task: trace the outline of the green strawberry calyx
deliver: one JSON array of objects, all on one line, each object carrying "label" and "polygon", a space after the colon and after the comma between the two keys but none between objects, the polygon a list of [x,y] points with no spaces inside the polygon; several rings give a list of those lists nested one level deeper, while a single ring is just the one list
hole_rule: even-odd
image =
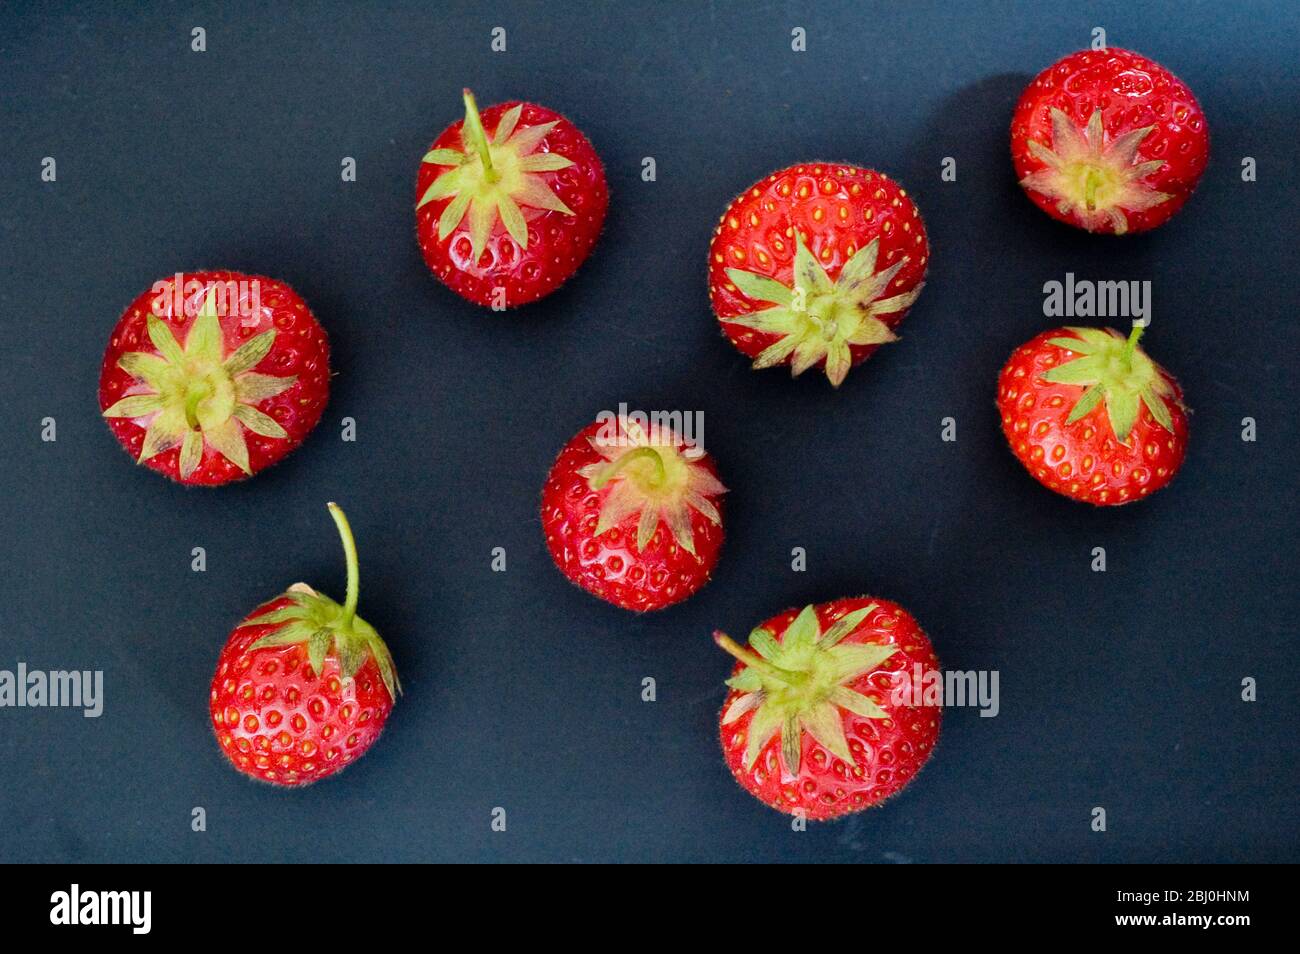
[{"label": "green strawberry calyx", "polygon": [[1137,149],[1154,129],[1154,125],[1131,131],[1109,142],[1105,139],[1101,109],[1094,109],[1086,128],[1082,133],[1061,109],[1051,109],[1052,143],[1050,147],[1031,139],[1027,144],[1029,152],[1046,166],[1021,180],[1022,186],[1054,199],[1061,214],[1074,214],[1090,232],[1109,224],[1117,235],[1129,230],[1124,210],[1135,212],[1152,208],[1172,197],[1141,181],[1165,165],[1164,160],[1137,161]]},{"label": "green strawberry calyx", "polygon": [[341,605],[304,583],[295,583],[275,600],[288,599],[291,604],[248,618],[239,627],[275,625],[279,628],[257,639],[248,651],[306,643],[309,663],[319,678],[327,658],[332,652],[337,659],[342,678],[352,679],[369,658],[374,658],[390,698],[395,701],[401,689],[391,653],[375,629],[356,614],[359,591],[359,564],[354,538],[346,516],[338,505],[332,502],[327,505],[342,540],[347,566],[347,590],[345,602]]},{"label": "green strawberry calyx", "polygon": [[590,445],[602,458],[577,470],[593,492],[605,492],[594,536],[598,536],[635,516],[637,521],[636,546],[642,552],[651,541],[661,521],[666,524],[676,543],[694,556],[696,552],[691,517],[693,510],[715,525],[721,525],[721,515],[712,499],[728,491],[701,460],[702,453],[682,445],[670,429],[653,426],[647,429],[634,420],[623,418],[615,436],[598,434],[588,438]]},{"label": "green strawberry calyx", "polygon": [[1127,445],[1131,431],[1138,419],[1141,405],[1145,405],[1154,420],[1168,432],[1175,432],[1167,400],[1176,400],[1174,388],[1156,365],[1137,344],[1146,326],[1135,323],[1128,338],[1111,329],[1072,327],[1068,328],[1077,338],[1056,337],[1049,339],[1049,343],[1084,356],[1052,367],[1041,376],[1047,382],[1081,386],[1085,389],[1067,417],[1067,423],[1078,421],[1103,402],[1113,434],[1120,443]]},{"label": "green strawberry calyx", "polygon": [[259,403],[292,387],[297,377],[277,377],[251,371],[271,350],[277,333],[272,328],[246,341],[227,357],[223,353],[223,335],[216,309],[216,287],[210,289],[181,347],[167,324],[152,314],[146,316],[147,333],[157,352],[129,352],[122,355],[117,364],[148,390],[126,396],[102,412],[104,417],[137,419],[147,429],[138,456],[138,464],[179,445],[179,474],[188,479],[200,464],[205,446],[211,448],[251,475],[245,430],[270,438],[288,439],[289,435],[278,422],[255,407]]},{"label": "green strawberry calyx", "polygon": [[760,627],[751,632],[746,649],[719,630],[713,634],[716,643],[746,667],[725,682],[740,693],[723,713],[722,725],[732,724],[752,710],[744,756],[745,769],[751,770],[768,742],[779,732],[782,763],[787,776],[796,776],[800,769],[803,731],[808,733],[817,743],[852,766],[855,762],[844,732],[842,714],[845,710],[865,718],[884,719],[889,717],[876,701],[849,687],[850,683],[879,666],[895,652],[897,647],[873,643],[843,643],[878,606],[874,603],[844,615],[822,633],[814,605],[807,605],[790,624],[779,642],[771,632]]},{"label": "green strawberry calyx", "polygon": [[766,334],[778,335],[780,339],[762,351],[753,362],[753,369],[763,369],[789,360],[795,377],[824,359],[827,378],[838,388],[852,365],[850,346],[878,345],[898,339],[880,317],[905,310],[913,304],[923,288],[923,282],[904,293],[881,299],[908,259],[907,255],[879,273],[876,268],[880,240],[874,239],[847,262],[834,282],[797,233],[792,288],[772,278],[731,267],[725,271],[732,283],[748,298],[771,303],[772,307],[744,315],[721,319]]},{"label": "green strawberry calyx", "polygon": [[548,134],[558,125],[558,120],[530,126],[518,126],[524,104],[515,105],[501,117],[490,140],[485,132],[472,91],[463,90],[466,115],[461,131],[462,149],[436,148],[424,155],[422,162],[454,167],[438,176],[417,203],[417,209],[435,200],[451,198],[438,221],[438,240],[446,240],[468,216],[473,258],[477,262],[498,219],[523,250],[528,247],[528,229],[521,206],[576,215],[552,190],[541,174],[573,166],[572,160],[551,151],[537,151]]}]

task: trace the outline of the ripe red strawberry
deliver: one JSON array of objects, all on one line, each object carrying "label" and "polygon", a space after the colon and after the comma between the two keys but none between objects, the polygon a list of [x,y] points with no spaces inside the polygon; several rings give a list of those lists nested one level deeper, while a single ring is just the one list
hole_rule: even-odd
[{"label": "ripe red strawberry", "polygon": [[358,558],[352,533],[342,509],[330,502],[329,509],[342,538],[348,569],[346,602],[342,606],[303,583],[292,584],[286,592],[258,608],[232,631],[221,653],[211,687],[210,711],[217,739],[225,755],[238,770],[258,780],[285,786],[306,785],[334,774],[366,752],[381,733],[400,688],[391,653],[372,626],[355,615],[359,586]]},{"label": "ripe red strawberry", "polygon": [[880,344],[896,340],[894,331],[920,293],[930,252],[921,216],[904,189],[879,172],[833,163],[808,163],[783,169],[754,184],[730,204],[715,230],[710,250],[709,284],[713,309],[731,343],[753,360],[754,369],[789,364],[795,376],[816,365],[823,366],[832,385],[839,386],[852,366],[863,362]]},{"label": "ripe red strawberry", "polygon": [[113,331],[102,365],[99,393],[100,409],[118,440],[139,463],[185,484],[216,485],[247,477],[271,465],[299,446],[321,417],[329,393],[329,353],[325,333],[301,297],[279,280],[227,271],[183,273],[158,282],[129,306]]},{"label": "ripe red strawberry", "polygon": [[1178,382],[1136,345],[1143,329],[1136,325],[1128,338],[1111,329],[1068,327],[1044,332],[1016,350],[1000,373],[997,402],[1005,434],[1015,455],[1040,483],[1068,497],[1099,505],[1118,505],[1140,499],[1168,483],[1183,463],[1188,436],[1187,416]]},{"label": "ripe red strawberry", "polygon": [[660,609],[690,597],[708,581],[724,539],[720,497],[725,491],[710,455],[688,446],[671,427],[652,423],[644,427],[632,416],[621,416],[584,427],[562,450],[550,472],[542,493],[541,515],[547,546],[559,570],[571,581],[591,593],[618,606],[637,611]]},{"label": "ripe red strawberry", "polygon": [[1092,232],[1118,234],[1151,230],[1171,217],[1193,192],[1208,162],[1208,131],[1202,108],[1186,85],[1161,65],[1128,50],[1110,49],[1072,53],[1038,75],[1022,94],[1011,124],[1011,152],[1018,178],[1031,200],[1054,218]]},{"label": "ripe red strawberry", "polygon": [[[809,819],[826,820],[875,805],[904,789],[928,761],[938,738],[941,708],[923,704],[922,680],[937,678],[939,665],[928,638],[908,611],[888,600],[863,598],[846,598],[777,614],[752,632],[746,649],[721,632],[714,633],[715,642],[739,660],[726,684],[731,687],[720,715],[720,735],[727,764],[740,785],[769,806],[791,814],[801,812]],[[912,689],[896,699],[895,689]]]},{"label": "ripe red strawberry", "polygon": [[545,297],[571,277],[591,252],[602,228],[608,205],[608,189],[601,159],[583,133],[560,114],[536,104],[512,101],[487,108],[480,116],[470,90],[463,91],[467,118],[444,129],[422,160],[417,180],[417,235],[426,263],[436,276],[458,294],[472,302],[497,308],[514,307]]}]

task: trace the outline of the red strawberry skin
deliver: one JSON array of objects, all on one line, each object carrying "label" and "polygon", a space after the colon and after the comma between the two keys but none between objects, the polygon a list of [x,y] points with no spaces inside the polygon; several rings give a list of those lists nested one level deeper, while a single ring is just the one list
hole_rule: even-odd
[{"label": "red strawberry skin", "polygon": [[[1095,108],[1102,110],[1102,123],[1108,142],[1149,126],[1156,127],[1142,141],[1136,156],[1138,162],[1163,160],[1163,167],[1143,179],[1153,189],[1170,197],[1149,209],[1126,212],[1128,233],[1147,231],[1164,223],[1181,208],[1195,189],[1207,165],[1209,153],[1208,126],[1202,108],[1186,84],[1160,64],[1129,50],[1113,48],[1102,50],[1085,50],[1068,55],[1043,71],[1026,88],[1016,108],[1011,125],[1011,153],[1018,180],[1044,168],[1044,162],[1030,152],[1029,141],[1052,143],[1051,109],[1061,109],[1082,131]],[[1027,188],[1028,197],[1052,218],[1082,228],[1088,227],[1075,212],[1061,212],[1054,198]],[[1105,226],[1092,231],[1113,232],[1113,227]]]},{"label": "red strawberry skin", "polygon": [[[611,489],[592,490],[587,479],[577,472],[582,468],[600,463],[602,459],[589,442],[601,429],[599,421],[581,430],[560,452],[547,478],[542,495],[541,516],[546,543],[553,560],[567,579],[598,597],[620,607],[639,612],[665,608],[688,598],[706,584],[718,560],[725,534],[722,526],[693,511],[690,516],[696,554],[692,555],[676,543],[666,524],[660,523],[646,549],[636,549],[637,520],[635,514],[599,536],[595,535],[602,503]],[[698,463],[711,474],[717,475],[716,463],[706,453]]]},{"label": "red strawberry skin", "polygon": [[[939,664],[929,639],[909,612],[889,600],[863,597],[839,599],[816,606],[817,618],[824,631],[843,615],[873,604],[877,607],[843,644],[874,643],[894,646],[898,649],[873,672],[861,674],[849,687],[873,699],[890,716],[886,719],[865,718],[842,709],[843,727],[855,764],[849,765],[826,749],[807,732],[802,733],[800,771],[796,777],[787,777],[782,769],[780,736],[775,736],[765,745],[752,769],[745,769],[745,751],[752,711],[731,724],[720,724],[721,742],[728,767],[741,786],[770,807],[791,814],[800,811],[810,820],[827,820],[877,805],[903,790],[932,756],[940,731],[941,707],[913,706],[890,699],[899,672],[914,680],[917,665],[923,674],[939,672]],[[780,641],[800,610],[790,609],[760,624]],[[727,695],[720,717],[742,693],[733,688]],[[738,661],[731,674],[736,676],[746,667]]]},{"label": "red strawberry skin", "polygon": [[[271,278],[230,271],[184,272],[182,285],[195,280],[206,289],[219,282],[259,283],[261,308],[259,315],[220,314],[226,356],[257,335],[273,329],[277,332],[271,350],[252,370],[269,375],[297,378],[287,390],[254,404],[287,432],[287,439],[267,437],[245,430],[250,469],[254,474],[274,464],[300,445],[319,421],[328,399],[330,371],[327,335],[303,299],[290,286]],[[172,313],[174,276],[138,296],[128,307],[113,330],[103,361],[98,394],[102,411],[121,399],[144,390],[142,383],[117,365],[126,352],[158,353],[147,332],[146,319],[161,296],[167,303],[155,315],[166,323],[178,341],[184,342],[204,298],[203,291],[185,298],[183,314]],[[211,447],[205,447],[199,468],[182,480],[179,467],[180,447],[175,447],[141,462],[170,479],[192,485],[220,485],[250,476]],[[106,418],[108,424],[120,443],[135,459],[139,455],[149,418]]]},{"label": "red strawberry skin", "polygon": [[[535,126],[554,121],[558,123],[544,138],[540,150],[565,156],[574,163],[567,168],[541,174],[554,193],[576,214],[571,216],[559,211],[520,206],[528,227],[527,249],[521,248],[498,217],[482,254],[474,261],[468,223],[463,223],[445,239],[438,240],[438,218],[453,199],[447,198],[429,203],[417,210],[417,238],[426,263],[437,278],[468,301],[492,307],[496,288],[504,289],[505,305],[510,308],[536,301],[554,291],[576,272],[594,248],[606,218],[609,196],[605,172],[599,156],[586,136],[562,115],[541,105],[513,101],[491,106],[481,113],[482,123],[490,136],[504,114],[522,104],[520,127]],[[450,167],[422,162],[417,179],[417,203],[437,177]],[[461,148],[462,119],[444,129],[429,150]]]},{"label": "red strawberry skin", "polygon": [[[237,627],[230,635],[220,655],[210,691],[210,716],[220,748],[237,770],[258,780],[284,786],[302,786],[333,775],[365,753],[380,735],[393,705],[374,658],[367,659],[352,680],[341,679],[337,657],[331,652],[319,675],[311,669],[305,644],[248,649],[256,640],[278,629],[276,624]],[[291,600],[281,597],[261,606],[250,617],[290,606]]]},{"label": "red strawberry skin", "polygon": [[1098,505],[1119,505],[1141,499],[1169,483],[1184,462],[1188,437],[1188,422],[1179,384],[1162,366],[1155,367],[1173,390],[1174,400],[1167,401],[1174,433],[1163,428],[1143,405],[1126,445],[1116,440],[1102,403],[1071,424],[1066,421],[1084,389],[1077,385],[1045,382],[1043,373],[1080,355],[1052,343],[1049,339],[1077,337],[1068,327],[1043,332],[1014,351],[999,375],[997,404],[1004,433],[1013,452],[1033,477],[1045,486],[1072,499]]},{"label": "red strawberry skin", "polygon": [[[875,239],[879,239],[878,268],[889,267],[905,256],[908,260],[887,289],[889,296],[910,292],[924,281],[930,253],[927,235],[920,213],[904,188],[883,173],[843,164],[812,162],[781,169],[751,186],[728,206],[715,229],[709,252],[709,283],[712,308],[730,342],[745,355],[753,359],[779,338],[726,320],[768,307],[767,303],[747,298],[730,280],[725,270],[733,267],[775,279],[783,285],[792,286],[795,251],[794,235],[796,230],[833,282],[851,256]],[[867,359],[880,345],[850,345],[854,366]],[[881,317],[890,329],[898,327],[909,308]]]}]

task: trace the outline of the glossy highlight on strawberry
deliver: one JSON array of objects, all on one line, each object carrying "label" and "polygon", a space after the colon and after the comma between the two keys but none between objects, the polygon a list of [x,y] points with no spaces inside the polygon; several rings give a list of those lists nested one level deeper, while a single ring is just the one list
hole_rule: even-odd
[{"label": "glossy highlight on strawberry", "polygon": [[417,179],[416,199],[417,235],[425,261],[438,279],[467,300],[499,310],[523,305],[549,295],[573,275],[590,254],[600,234],[609,204],[605,170],[594,148],[581,131],[560,114],[536,104],[512,101],[489,107],[480,113],[471,91],[464,90],[465,118],[444,129],[422,159]]},{"label": "glossy highlight on strawberry", "polygon": [[128,307],[113,330],[103,361],[99,389],[100,409],[114,435],[138,463],[186,485],[219,485],[251,476],[279,461],[299,445],[319,421],[328,398],[330,371],[327,336],[302,298],[287,285],[270,278],[227,271],[181,273],[156,283]]}]

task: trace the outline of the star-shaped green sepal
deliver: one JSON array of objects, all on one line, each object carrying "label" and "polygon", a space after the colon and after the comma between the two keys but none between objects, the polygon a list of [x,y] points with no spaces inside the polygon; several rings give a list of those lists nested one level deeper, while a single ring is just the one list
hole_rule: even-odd
[{"label": "star-shaped green sepal", "polygon": [[549,133],[558,125],[558,120],[525,127],[518,126],[524,105],[516,105],[501,117],[490,141],[484,129],[471,91],[464,90],[466,118],[461,130],[462,151],[446,148],[433,149],[424,156],[422,162],[454,167],[438,176],[418,201],[417,209],[435,200],[451,198],[438,221],[438,239],[443,241],[468,217],[473,259],[480,257],[498,217],[521,248],[528,247],[528,228],[520,205],[576,215],[547,185],[542,174],[573,166],[572,160],[553,152],[535,152]]},{"label": "star-shaped green sepal", "polygon": [[1056,200],[1058,211],[1064,214],[1074,213],[1090,232],[1110,224],[1115,234],[1123,234],[1129,229],[1125,211],[1143,211],[1168,200],[1170,196],[1141,181],[1164,166],[1162,159],[1138,163],[1136,154],[1141,143],[1155,129],[1153,125],[1134,130],[1108,143],[1104,132],[1101,109],[1094,109],[1085,131],[1081,132],[1062,110],[1054,107],[1051,111],[1052,143],[1050,147],[1031,139],[1027,145],[1029,152],[1047,166],[1021,179],[1022,186]]},{"label": "star-shaped green sepal", "polygon": [[691,555],[696,554],[691,514],[696,511],[713,524],[721,526],[721,514],[711,499],[727,492],[726,488],[700,460],[700,454],[680,446],[676,436],[670,430],[652,426],[648,431],[634,420],[623,419],[616,434],[604,441],[599,435],[589,438],[589,443],[602,459],[577,470],[594,492],[610,488],[602,502],[595,536],[616,527],[630,516],[637,515],[636,547],[640,552],[649,544],[662,519],[678,544]]},{"label": "star-shaped green sepal", "polygon": [[1048,370],[1041,377],[1048,382],[1083,386],[1084,390],[1067,418],[1067,423],[1077,422],[1103,401],[1113,434],[1121,444],[1127,444],[1130,433],[1138,418],[1140,406],[1145,404],[1153,419],[1172,434],[1174,430],[1171,414],[1166,401],[1176,399],[1173,387],[1155,364],[1137,344],[1145,326],[1135,324],[1128,339],[1109,329],[1068,327],[1078,338],[1057,337],[1049,339],[1049,343],[1082,355]]},{"label": "star-shaped green sepal", "polygon": [[205,443],[247,473],[251,473],[245,429],[266,437],[287,439],[289,435],[280,424],[254,406],[290,388],[297,378],[272,376],[251,371],[271,350],[277,333],[273,328],[248,340],[227,357],[223,353],[223,335],[216,309],[216,288],[210,288],[182,346],[178,344],[168,325],[152,314],[146,316],[147,333],[157,352],[128,352],[119,359],[118,366],[150,389],[147,393],[129,394],[102,412],[105,417],[149,419],[137,462],[141,463],[180,444],[179,469],[181,478],[188,478],[201,463]]},{"label": "star-shaped green sepal", "polygon": [[327,658],[332,651],[336,656],[342,678],[351,680],[370,657],[374,659],[390,698],[395,701],[401,689],[392,657],[385,643],[373,627],[355,614],[359,592],[359,567],[353,535],[343,510],[331,502],[328,506],[342,538],[347,561],[348,575],[346,603],[341,605],[303,583],[296,583],[277,599],[289,599],[290,604],[247,619],[239,627],[274,625],[280,627],[255,641],[248,650],[306,643],[309,663],[319,679]]},{"label": "star-shaped green sepal", "polygon": [[904,293],[881,299],[909,258],[904,256],[883,271],[875,272],[880,241],[876,238],[853,255],[833,282],[796,232],[796,251],[791,288],[772,278],[730,267],[725,271],[733,284],[746,296],[757,301],[770,302],[774,307],[721,320],[767,334],[778,335],[780,339],[761,352],[752,364],[758,370],[789,361],[795,377],[824,359],[827,378],[838,388],[852,365],[850,346],[878,345],[898,339],[880,317],[908,309],[923,289],[923,282]]},{"label": "star-shaped green sepal", "polygon": [[724,726],[735,722],[752,710],[744,756],[745,769],[752,769],[762,751],[777,732],[781,735],[781,756],[787,776],[799,774],[803,731],[807,731],[817,743],[852,766],[855,762],[844,733],[842,712],[846,710],[864,718],[883,719],[889,716],[877,703],[848,685],[877,668],[897,650],[894,646],[872,643],[843,643],[878,606],[872,604],[844,615],[822,633],[814,606],[806,606],[789,626],[780,642],[766,629],[758,628],[749,635],[749,649],[740,646],[722,632],[713,634],[717,643],[746,666],[725,684],[740,692],[721,717]]}]

